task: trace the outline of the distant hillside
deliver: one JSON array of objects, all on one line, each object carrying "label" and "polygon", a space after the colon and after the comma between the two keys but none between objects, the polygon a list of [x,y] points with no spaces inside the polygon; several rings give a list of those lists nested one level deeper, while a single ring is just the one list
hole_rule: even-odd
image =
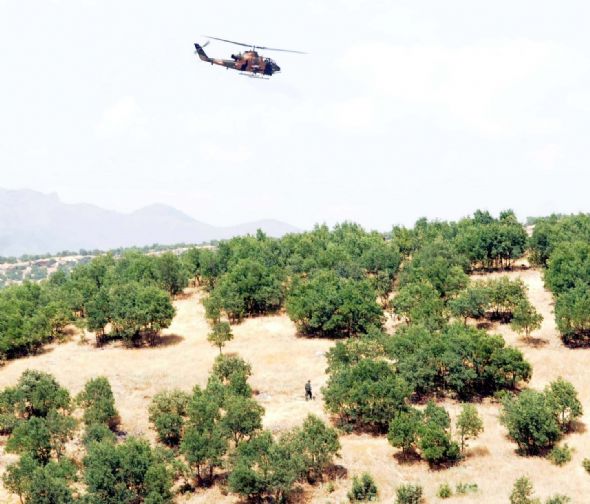
[{"label": "distant hillside", "polygon": [[60,201],[56,194],[46,194],[29,190],[0,190],[0,256],[19,256],[23,254],[33,254],[54,253],[62,250],[95,249],[107,249],[132,246],[141,246],[157,243],[166,244],[181,243],[198,243],[251,233],[260,228],[269,235],[276,237],[299,230],[288,224],[273,220],[263,220],[226,227],[217,227],[200,222],[172,207],[160,204],[151,205],[128,214],[107,210],[89,204],[66,204]]}]

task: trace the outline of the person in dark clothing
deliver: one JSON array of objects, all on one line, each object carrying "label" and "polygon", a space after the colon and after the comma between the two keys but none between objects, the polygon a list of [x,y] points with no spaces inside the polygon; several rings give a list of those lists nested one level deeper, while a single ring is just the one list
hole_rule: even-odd
[{"label": "person in dark clothing", "polygon": [[310,384],[310,380],[308,380],[305,385],[305,397],[306,401],[310,399],[313,399],[311,383]]}]

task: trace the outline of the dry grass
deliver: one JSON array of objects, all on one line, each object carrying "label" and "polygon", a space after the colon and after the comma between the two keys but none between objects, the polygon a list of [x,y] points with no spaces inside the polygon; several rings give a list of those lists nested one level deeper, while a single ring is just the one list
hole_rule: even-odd
[{"label": "dry grass", "polygon": [[[515,452],[515,445],[505,438],[505,430],[498,422],[500,406],[487,400],[477,406],[484,421],[485,431],[479,439],[470,443],[467,460],[449,469],[432,470],[423,462],[400,463],[385,438],[366,435],[347,435],[342,437],[342,458],[337,462],[348,470],[348,478],[334,480],[335,492],[327,493],[326,484],[304,489],[309,502],[344,503],[352,476],[368,470],[376,478],[382,502],[393,502],[395,488],[402,482],[420,482],[424,487],[428,503],[439,502],[435,492],[441,483],[476,482],[480,488],[477,494],[455,497],[446,502],[506,503],[514,480],[522,475],[529,475],[539,495],[544,498],[555,492],[566,493],[577,503],[588,502],[590,479],[581,466],[582,459],[590,454],[590,437],[582,425],[578,432],[567,436],[567,443],[575,450],[572,462],[559,469],[545,459],[520,457]],[[122,417],[122,428],[132,434],[145,434],[153,439],[147,416],[147,406],[151,398],[160,390],[176,387],[189,391],[194,384],[204,385],[217,351],[206,340],[208,328],[197,290],[190,290],[188,296],[175,302],[178,313],[168,331],[166,345],[149,349],[126,349],[115,343],[98,350],[92,343],[81,344],[77,337],[69,343],[50,347],[44,354],[14,361],[0,369],[0,387],[15,383],[22,372],[29,367],[53,373],[62,384],[76,394],[87,380],[98,375],[108,376]],[[224,352],[237,352],[253,365],[252,387],[260,392],[257,398],[266,410],[264,426],[277,433],[299,424],[310,411],[324,418],[320,388],[326,382],[324,354],[334,343],[326,340],[298,338],[292,323],[283,314],[248,320],[234,328],[235,339],[226,346]],[[581,424],[588,424],[590,412],[590,389],[585,383],[590,380],[589,349],[568,349],[562,345],[555,327],[551,294],[544,289],[540,272],[531,269],[505,273],[513,278],[521,278],[528,287],[531,301],[545,318],[542,328],[534,333],[532,342],[525,342],[506,325],[494,326],[490,330],[503,334],[508,343],[521,348],[533,366],[532,387],[540,389],[559,375],[572,381],[578,390],[586,412]],[[177,498],[179,503],[236,502],[236,497],[222,495],[217,487]],[[303,386],[307,379],[311,380],[317,399],[305,402]],[[460,405],[448,400],[443,403],[454,417]],[[12,460],[0,450],[0,466]],[[0,491],[0,502],[18,502],[9,500]]]}]

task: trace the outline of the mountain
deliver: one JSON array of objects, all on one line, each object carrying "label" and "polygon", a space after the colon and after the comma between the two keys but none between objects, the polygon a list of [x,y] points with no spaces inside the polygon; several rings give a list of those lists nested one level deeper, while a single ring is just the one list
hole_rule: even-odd
[{"label": "mountain", "polygon": [[263,220],[226,227],[217,227],[198,221],[173,207],[161,204],[152,204],[128,214],[104,209],[90,204],[67,204],[62,202],[56,194],[46,194],[30,190],[10,190],[0,189],[0,256],[19,256],[23,254],[55,253],[62,250],[95,249],[103,250],[120,247],[152,245],[150,244],[198,243],[255,233],[259,228],[270,236],[277,237],[300,230],[290,225],[276,220]]}]

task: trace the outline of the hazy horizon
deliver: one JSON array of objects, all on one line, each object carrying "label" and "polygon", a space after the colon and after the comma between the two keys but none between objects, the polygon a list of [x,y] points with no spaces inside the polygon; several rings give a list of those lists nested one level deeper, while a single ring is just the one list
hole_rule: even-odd
[{"label": "hazy horizon", "polygon": [[[590,211],[586,193],[590,180],[585,133],[590,110],[589,34],[585,26],[590,5],[577,0],[561,4],[529,0],[483,4],[462,0],[409,2],[349,0],[280,4],[262,0],[199,5],[183,0],[168,4],[83,0],[0,0],[0,57],[4,65],[0,87],[0,186],[9,189],[28,189],[57,194],[65,203],[87,203],[126,213],[156,202],[172,206],[199,220],[218,226],[272,218],[306,230],[316,223],[357,222],[370,229],[386,230],[396,223],[411,225],[417,218],[458,219],[480,208],[494,212],[511,207],[523,221],[528,216]],[[311,54],[263,53],[275,59],[283,71],[266,82],[202,63],[193,53],[193,42],[205,42],[204,33],[245,42],[306,51]],[[205,49],[213,57],[228,57],[237,48],[214,41]]]}]

